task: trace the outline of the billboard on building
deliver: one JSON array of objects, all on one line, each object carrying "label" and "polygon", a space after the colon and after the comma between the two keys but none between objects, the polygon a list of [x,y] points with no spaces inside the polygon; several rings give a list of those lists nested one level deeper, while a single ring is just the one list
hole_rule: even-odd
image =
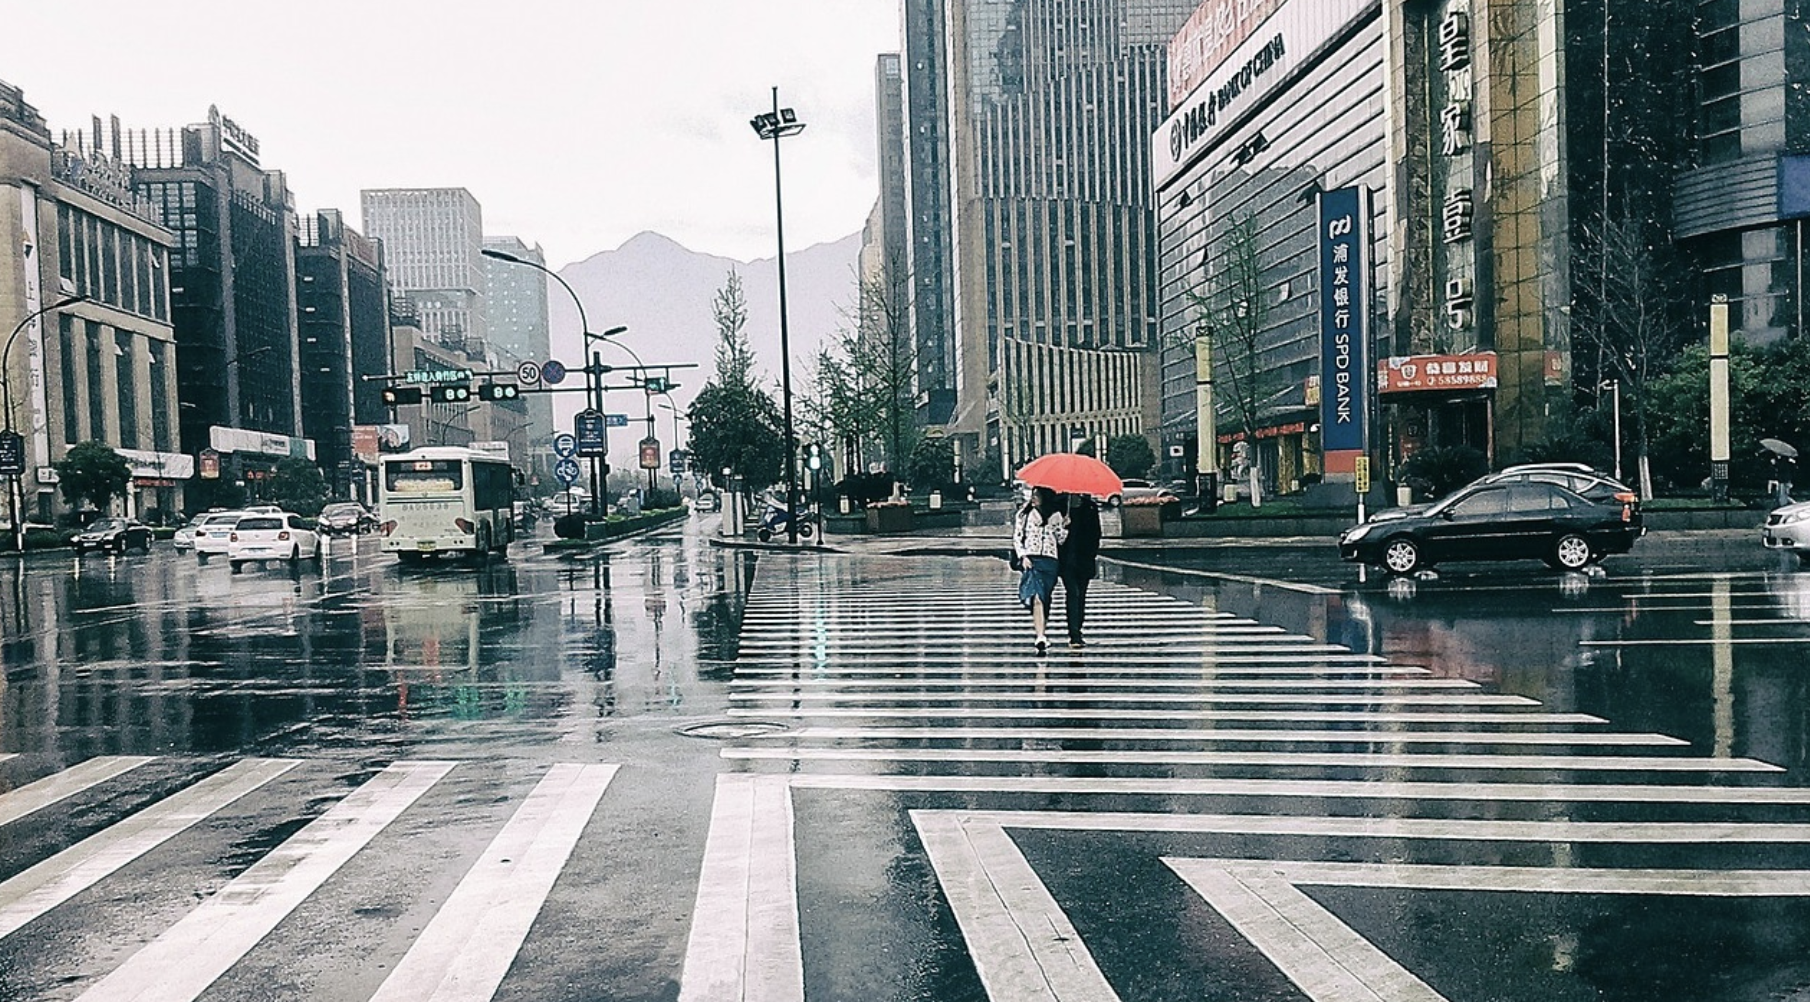
[{"label": "billboard on building", "polygon": [[1321,429],[1323,452],[1364,452],[1367,448],[1366,420],[1368,404],[1367,353],[1367,305],[1370,285],[1367,262],[1368,212],[1366,193],[1357,186],[1322,192],[1319,201],[1321,360]]},{"label": "billboard on building", "polygon": [[1458,355],[1428,355],[1391,357],[1377,362],[1377,389],[1380,394],[1495,389],[1498,383],[1496,354],[1492,351]]}]

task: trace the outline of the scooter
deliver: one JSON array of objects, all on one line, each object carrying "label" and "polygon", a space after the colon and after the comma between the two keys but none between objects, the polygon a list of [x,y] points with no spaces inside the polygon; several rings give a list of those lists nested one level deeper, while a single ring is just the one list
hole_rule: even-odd
[{"label": "scooter", "polygon": [[798,516],[774,503],[770,502],[757,529],[757,538],[762,542],[770,541],[774,533],[786,533],[788,524],[796,517],[798,537],[807,539],[811,536],[813,529],[812,523],[807,516]]}]

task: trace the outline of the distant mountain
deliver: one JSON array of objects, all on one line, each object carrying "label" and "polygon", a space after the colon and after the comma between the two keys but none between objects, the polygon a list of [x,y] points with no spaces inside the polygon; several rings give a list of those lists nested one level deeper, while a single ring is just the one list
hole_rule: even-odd
[{"label": "distant mountain", "polygon": [[[558,270],[581,297],[593,332],[624,324],[630,329],[619,338],[648,364],[695,363],[700,368],[673,373],[682,386],[673,394],[682,409],[713,373],[716,333],[710,303],[731,269],[741,274],[749,311],[747,330],[760,366],[778,383],[779,345],[777,270],[773,257],[744,262],[691,250],[660,234],[644,231],[614,250],[600,253]],[[839,240],[787,252],[788,313],[795,395],[804,377],[805,364],[843,326],[855,300],[860,233]],[[569,296],[555,286],[550,293],[553,354],[570,364],[582,359],[579,322]],[[612,466],[632,461],[631,443],[641,436],[643,426],[632,425],[633,435],[618,431],[611,442]],[[569,430],[570,416],[582,407],[582,393],[555,395],[556,423]],[[640,417],[645,411],[639,395],[613,394],[606,400],[608,410]],[[663,444],[670,449],[671,417],[656,405],[657,429]],[[634,364],[627,352],[599,347],[605,364]]]}]

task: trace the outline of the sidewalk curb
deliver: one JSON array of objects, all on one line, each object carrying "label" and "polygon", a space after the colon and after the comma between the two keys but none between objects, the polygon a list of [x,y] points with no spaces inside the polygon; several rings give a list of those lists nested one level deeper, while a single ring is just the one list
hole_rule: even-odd
[{"label": "sidewalk curb", "polygon": [[707,539],[710,546],[726,549],[792,553],[825,553],[846,554],[858,552],[830,546],[809,544],[792,545],[787,543],[765,542],[716,536],[712,536]]}]

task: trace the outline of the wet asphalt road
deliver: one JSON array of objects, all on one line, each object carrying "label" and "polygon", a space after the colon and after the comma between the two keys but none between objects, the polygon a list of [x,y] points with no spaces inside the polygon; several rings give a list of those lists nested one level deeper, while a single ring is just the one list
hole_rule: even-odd
[{"label": "wet asphalt road", "polygon": [[1419,582],[1364,580],[1317,547],[1139,553],[1171,570],[1108,564],[1092,592],[1088,648],[1036,658],[1004,564],[998,560],[740,552],[707,545],[712,519],[563,560],[519,548],[509,561],[403,573],[368,542],[337,541],[321,571],[200,567],[187,555],[0,563],[0,846],[0,999],[1105,999],[1810,1000],[1809,576],[1731,535],[1655,538],[1590,578],[1513,565],[1455,569]]}]

